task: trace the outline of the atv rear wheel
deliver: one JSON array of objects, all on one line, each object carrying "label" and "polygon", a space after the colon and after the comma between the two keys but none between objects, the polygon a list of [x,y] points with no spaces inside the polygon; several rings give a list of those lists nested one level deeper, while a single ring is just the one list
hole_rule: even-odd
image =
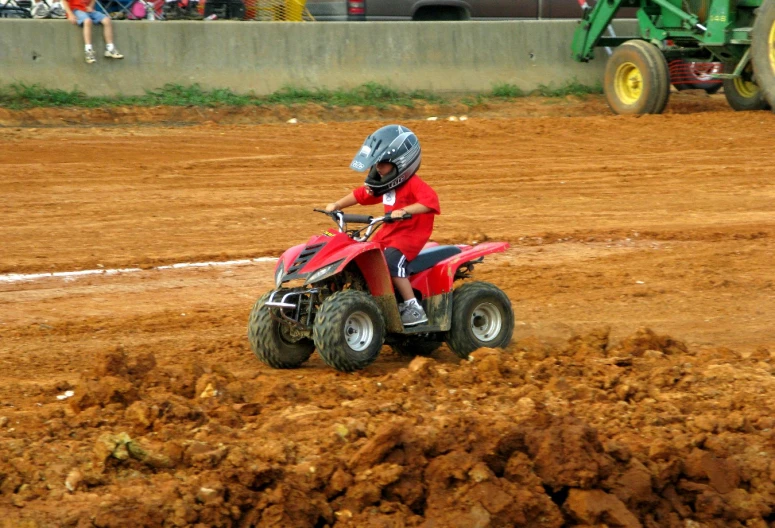
[{"label": "atv rear wheel", "polygon": [[757,82],[763,93],[762,95],[773,109],[775,109],[775,0],[764,0],[757,10],[751,34],[751,59],[756,76]]},{"label": "atv rear wheel", "polygon": [[290,326],[279,322],[272,317],[269,310],[265,305],[269,298],[271,291],[261,297],[255,304],[250,314],[248,325],[248,338],[251,348],[258,359],[271,367],[279,369],[287,369],[298,368],[310,357],[314,350],[314,342],[308,338],[296,338],[292,336]]},{"label": "atv rear wheel", "polygon": [[434,338],[408,335],[410,336],[405,336],[397,337],[394,341],[390,343],[391,348],[399,354],[405,356],[429,356],[439,348],[444,343]]},{"label": "atv rear wheel", "polygon": [[472,282],[464,284],[453,292],[453,300],[451,328],[447,335],[447,343],[454,353],[462,358],[467,358],[470,353],[482,347],[497,348],[502,348],[507,346],[511,340],[514,327],[514,316],[510,301],[504,292],[492,284],[484,282]]},{"label": "atv rear wheel", "polygon": [[376,360],[385,338],[385,324],[379,308],[369,294],[354,290],[344,290],[333,294],[324,301],[316,315],[313,331],[313,339],[318,352],[326,364],[344,372],[349,372],[362,369]]}]

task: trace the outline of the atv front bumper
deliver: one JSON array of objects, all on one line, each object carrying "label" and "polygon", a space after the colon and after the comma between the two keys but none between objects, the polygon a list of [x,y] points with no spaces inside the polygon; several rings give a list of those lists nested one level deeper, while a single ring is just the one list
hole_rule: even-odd
[{"label": "atv front bumper", "polygon": [[276,320],[282,323],[292,324],[302,330],[311,330],[312,324],[314,319],[315,307],[319,290],[314,288],[301,288],[297,289],[282,289],[272,291],[265,305],[270,311],[270,315]]}]

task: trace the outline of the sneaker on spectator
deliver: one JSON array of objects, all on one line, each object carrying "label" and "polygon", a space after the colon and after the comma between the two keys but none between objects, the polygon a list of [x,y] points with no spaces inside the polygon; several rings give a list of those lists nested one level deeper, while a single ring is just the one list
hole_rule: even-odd
[{"label": "sneaker on spectator", "polygon": [[61,4],[57,2],[51,5],[49,16],[53,19],[66,19],[66,13],[64,9]]},{"label": "sneaker on spectator", "polygon": [[401,321],[404,326],[411,326],[427,322],[428,320],[426,313],[420,304],[416,302],[405,306],[403,312],[401,312]]},{"label": "sneaker on spectator", "polygon": [[89,51],[85,51],[85,61],[87,64],[91,64],[95,62],[96,62],[95,54],[93,50],[87,50]]},{"label": "sneaker on spectator", "polygon": [[106,57],[116,59],[122,59],[125,57],[115,48],[114,47],[112,51],[106,49],[104,55]]},{"label": "sneaker on spectator", "polygon": [[42,19],[49,18],[51,13],[49,8],[47,4],[42,1],[38,1],[34,6],[31,11],[32,18],[37,19]]}]

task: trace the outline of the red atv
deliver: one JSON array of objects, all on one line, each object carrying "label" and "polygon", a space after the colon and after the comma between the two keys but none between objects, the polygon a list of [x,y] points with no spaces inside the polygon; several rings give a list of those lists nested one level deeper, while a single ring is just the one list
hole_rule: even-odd
[{"label": "red atv", "polygon": [[[514,317],[510,301],[504,292],[488,282],[468,282],[453,290],[453,282],[469,277],[474,265],[482,261],[485,255],[506,250],[508,243],[484,243],[473,246],[444,246],[428,244],[409,266],[410,282],[428,317],[427,323],[409,327],[402,326],[396,296],[383,253],[378,243],[368,240],[381,224],[403,220],[317,210],[338,222],[338,232],[328,231],[284,252],[275,268],[275,289],[263,295],[254,305],[248,322],[248,337],[252,350],[259,359],[274,368],[299,368],[317,350],[325,363],[339,370],[347,372],[365,368],[376,359],[384,342],[402,354],[429,355],[445,342],[461,359],[480,347],[504,347],[511,341],[514,325]],[[347,224],[366,224],[358,229],[349,229]]]}]

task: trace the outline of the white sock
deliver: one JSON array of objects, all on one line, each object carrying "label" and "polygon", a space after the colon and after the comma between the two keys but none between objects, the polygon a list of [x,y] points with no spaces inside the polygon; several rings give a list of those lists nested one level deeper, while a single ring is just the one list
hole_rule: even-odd
[{"label": "white sock", "polygon": [[115,50],[114,44],[111,43],[106,45],[106,49],[111,52]]},{"label": "white sock", "polygon": [[93,49],[92,45],[85,45],[85,50],[86,52],[93,51]]},{"label": "white sock", "polygon": [[405,302],[404,305],[407,307],[416,305],[420,305],[419,304],[416,299],[416,297]]}]

